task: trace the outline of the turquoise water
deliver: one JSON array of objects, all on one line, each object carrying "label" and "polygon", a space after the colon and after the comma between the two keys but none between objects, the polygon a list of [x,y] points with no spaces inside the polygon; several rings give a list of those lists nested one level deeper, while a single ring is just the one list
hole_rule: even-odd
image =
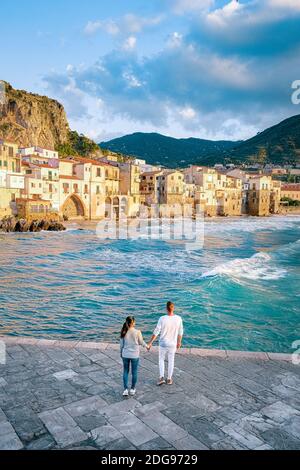
[{"label": "turquoise water", "polygon": [[81,231],[75,223],[64,233],[0,234],[0,334],[26,335],[46,338],[117,341],[122,321],[129,314],[136,316],[138,327],[149,337],[158,318],[162,314],[167,300],[174,300],[178,314],[183,316],[185,328],[184,345],[189,346],[249,350],[292,352],[292,342],[300,338],[300,307],[299,298],[300,276],[300,216],[210,220],[205,223],[205,245],[203,249],[189,253],[182,242],[169,242],[158,240],[98,240],[94,228],[88,225]]}]

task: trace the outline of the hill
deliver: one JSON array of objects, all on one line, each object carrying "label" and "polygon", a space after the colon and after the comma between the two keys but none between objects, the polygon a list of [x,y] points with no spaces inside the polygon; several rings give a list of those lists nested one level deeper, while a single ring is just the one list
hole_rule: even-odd
[{"label": "hill", "polygon": [[38,146],[58,150],[61,155],[84,155],[101,154],[99,147],[92,141],[83,135],[79,135],[76,131],[71,131],[64,108],[58,101],[46,97],[20,90],[15,90],[8,82],[1,82],[4,90],[3,98],[0,102],[0,138],[14,142],[22,146]]},{"label": "hill", "polygon": [[167,167],[169,166],[178,167],[188,165],[194,163],[200,163],[208,158],[224,158],[230,150],[239,144],[239,142],[225,141],[213,141],[195,138],[179,139],[162,135],[157,133],[135,133],[106,142],[100,143],[100,147],[111,151],[133,156],[144,159],[149,163],[154,164],[160,164]]},{"label": "hill", "polygon": [[101,148],[145,159],[150,163],[166,166],[177,167],[193,164],[200,164],[213,165],[217,163],[272,163],[279,164],[300,162],[300,115],[295,115],[245,141],[213,141],[194,138],[178,139],[155,133],[136,133],[100,143]]},{"label": "hill", "polygon": [[255,162],[262,163],[269,162],[277,164],[294,163],[300,163],[300,115],[295,115],[283,121],[276,125],[271,127],[242,143],[230,152],[230,157],[233,161],[244,162]]}]

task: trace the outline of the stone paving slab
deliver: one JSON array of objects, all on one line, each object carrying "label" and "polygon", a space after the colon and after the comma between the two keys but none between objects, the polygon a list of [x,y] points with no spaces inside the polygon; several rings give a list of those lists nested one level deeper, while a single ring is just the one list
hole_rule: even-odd
[{"label": "stone paving slab", "polygon": [[0,424],[0,449],[3,450],[19,450],[23,448],[23,445],[13,428],[11,424],[7,421],[2,421]]},{"label": "stone paving slab", "polygon": [[150,353],[142,351],[139,378],[136,397],[127,399],[122,397],[122,368],[117,344],[74,342],[30,338],[2,337],[6,345],[6,364],[0,366],[0,449],[85,449],[130,450],[135,449],[156,450],[255,449],[259,450],[278,449],[300,449],[300,367],[291,363],[291,355],[195,349],[184,349],[176,357],[174,386],[156,387],[158,371],[158,349],[154,348]]},{"label": "stone paving slab", "polygon": [[[150,441],[159,437],[159,435],[152,430],[149,426],[145,425],[143,421],[137,418],[134,414],[128,412],[126,413],[121,413],[110,418],[109,421],[113,425],[115,429],[119,430],[133,445],[137,447],[142,445]],[[162,433],[159,434],[163,435]]]}]

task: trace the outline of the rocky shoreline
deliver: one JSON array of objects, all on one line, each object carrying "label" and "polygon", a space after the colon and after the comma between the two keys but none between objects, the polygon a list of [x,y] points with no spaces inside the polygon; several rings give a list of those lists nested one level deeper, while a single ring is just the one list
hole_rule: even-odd
[{"label": "rocky shoreline", "polygon": [[52,220],[44,220],[46,219],[28,221],[27,219],[21,218],[17,218],[13,216],[9,216],[0,220],[0,232],[6,232],[4,233],[15,232],[29,232],[52,231],[63,231],[67,229],[61,222]]}]

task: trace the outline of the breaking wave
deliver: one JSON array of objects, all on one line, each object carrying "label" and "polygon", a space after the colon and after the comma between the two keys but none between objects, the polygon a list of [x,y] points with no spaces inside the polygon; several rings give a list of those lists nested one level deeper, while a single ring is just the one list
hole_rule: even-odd
[{"label": "breaking wave", "polygon": [[269,254],[260,252],[249,258],[238,258],[222,264],[207,272],[203,273],[202,277],[205,278],[219,276],[228,276],[237,280],[241,279],[258,280],[274,280],[282,278],[286,275],[286,270],[279,268],[274,265],[271,257]]}]

